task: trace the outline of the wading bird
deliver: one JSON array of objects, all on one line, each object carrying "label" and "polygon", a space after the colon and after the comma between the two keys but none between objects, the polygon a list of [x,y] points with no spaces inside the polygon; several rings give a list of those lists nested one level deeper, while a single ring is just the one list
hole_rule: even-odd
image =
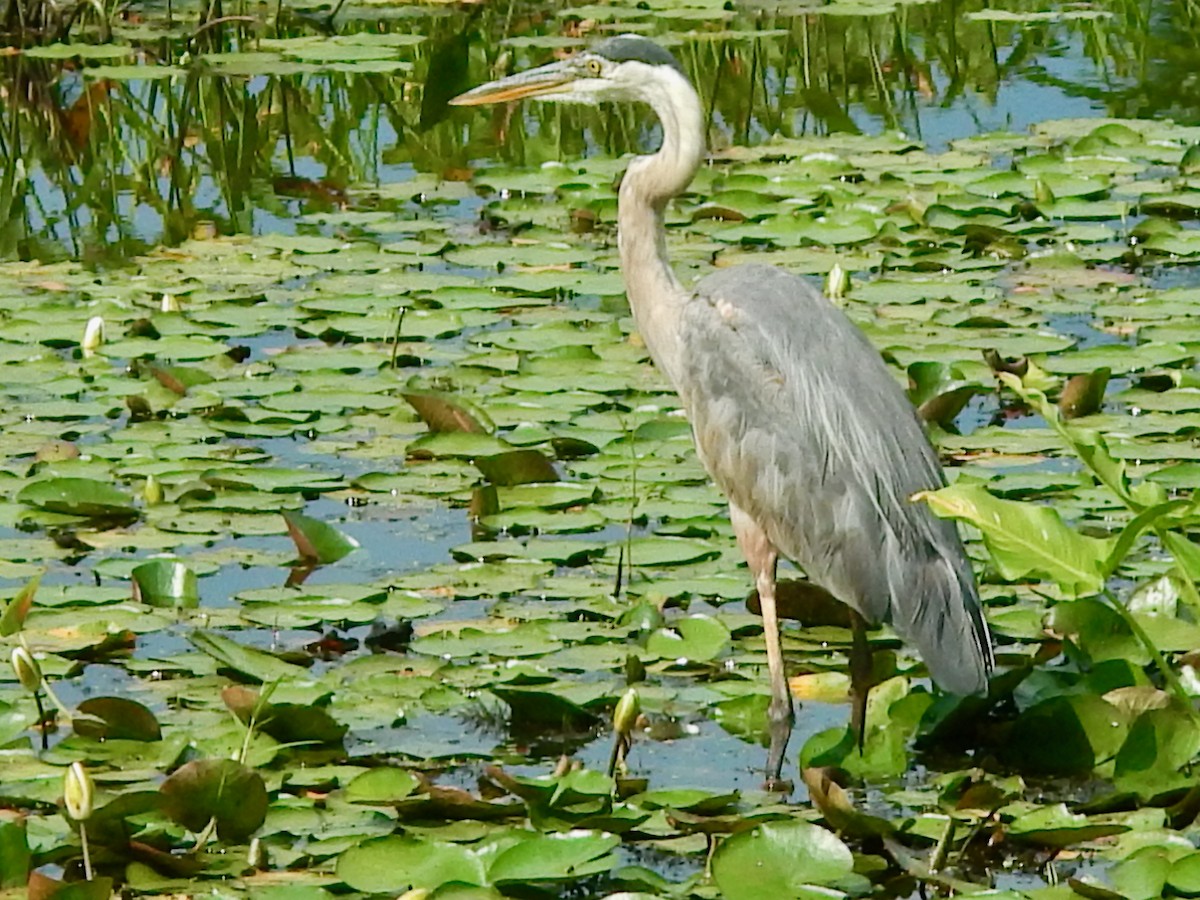
[{"label": "wading bird", "polygon": [[[657,153],[632,159],[619,187],[618,244],[629,304],[651,357],[675,388],[690,419],[700,460],[729,501],[732,524],[760,595],[771,689],[767,785],[777,785],[794,717],[780,643],[776,598],[776,566],[780,555],[800,565],[808,577],[850,607],[859,664],[850,670],[861,677],[865,622],[885,622],[919,650],[934,680],[949,693],[972,694],[985,691],[993,662],[991,644],[970,565],[954,525],[935,516],[911,495],[945,485],[943,473],[916,413],[873,346],[843,312],[806,281],[768,265],[744,265],[721,270],[687,288],[679,282],[668,261],[663,215],[667,203],[687,188],[705,156],[705,124],[700,99],[673,55],[644,37],[625,35],[607,39],[569,58],[477,87],[450,102],[465,106],[525,99],[596,104],[603,101],[647,103],[661,121],[662,143]],[[861,730],[865,689],[856,692],[856,722]]]}]

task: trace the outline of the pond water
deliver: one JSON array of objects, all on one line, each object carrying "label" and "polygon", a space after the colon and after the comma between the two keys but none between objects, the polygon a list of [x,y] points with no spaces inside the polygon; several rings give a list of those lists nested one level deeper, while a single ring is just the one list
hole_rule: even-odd
[{"label": "pond water", "polygon": [[[853,801],[927,852],[974,779],[992,791],[962,846],[951,871],[1016,891],[1050,890],[1041,865],[1064,847],[1119,833],[1167,831],[1161,803],[1113,807],[1143,818],[1098,826],[1081,804],[1110,784],[1121,741],[1079,727],[1088,762],[1023,748],[1067,695],[1118,709],[1110,688],[1150,688],[1153,668],[1096,676],[1121,658],[1085,620],[1042,629],[1052,602],[1072,598],[1044,568],[998,563],[973,530],[968,536],[1005,666],[1020,671],[970,727],[934,706],[920,664],[885,633],[876,633],[881,686],[865,755],[834,753],[845,727],[846,628],[828,620],[786,636],[802,707],[784,771],[798,786],[784,801],[762,792],[765,652],[722,501],[699,468],[676,403],[631,333],[615,255],[613,184],[630,154],[655,148],[658,128],[647,110],[516,106],[478,112],[445,105],[461,89],[621,31],[645,32],[673,48],[708,108],[712,162],[667,216],[682,275],[761,258],[819,279],[836,264],[853,275],[846,310],[926,397],[966,392],[934,432],[955,477],[1011,499],[1048,500],[1091,539],[1110,539],[1132,515],[1088,478],[1044,421],[998,390],[980,351],[1031,361],[1054,397],[1070,378],[1106,370],[1083,424],[1103,430],[1129,475],[1186,495],[1196,479],[1194,376],[1197,172],[1189,150],[1200,138],[1190,6],[1106,3],[1046,11],[1032,3],[836,3],[823,6],[655,2],[629,7],[347,5],[336,10],[229,10],[131,6],[104,26],[85,16],[65,44],[22,37],[3,65],[0,389],[4,395],[0,574],[12,593],[46,569],[27,635],[66,704],[112,693],[139,699],[197,756],[228,756],[244,739],[220,702],[225,679],[274,682],[280,663],[236,648],[279,651],[294,668],[271,699],[324,710],[349,731],[340,747],[295,753],[280,736],[256,736],[255,757],[275,787],[292,777],[336,792],[364,767],[389,762],[484,798],[496,783],[490,765],[532,780],[566,754],[602,772],[612,745],[607,716],[628,682],[638,684],[645,715],[627,762],[654,790],[697,789],[740,825],[771,815],[815,818],[797,764],[838,764],[851,774]],[[615,859],[665,875],[544,879],[581,896],[623,886],[669,896],[709,896],[702,831],[656,810]],[[53,801],[58,766],[81,754],[120,785],[122,765],[65,728],[3,788],[15,807]],[[264,839],[322,886],[349,840],[269,821]],[[147,607],[128,600],[134,568],[154,559],[180,560],[199,579],[195,597],[167,591]],[[313,518],[304,537],[357,549],[301,575],[281,511]],[[840,889],[909,896],[914,878],[871,875],[878,834],[868,829],[857,881],[830,879]],[[1120,571],[1122,592],[1170,570],[1162,535],[1141,545]],[[415,822],[453,843],[469,833],[460,797]],[[529,820],[617,832],[620,819],[549,805]],[[1167,654],[1194,649],[1195,623],[1186,613],[1152,633]],[[118,523],[82,513],[97,483],[118,486]],[[1120,854],[1066,863],[1063,870],[1098,878]],[[386,650],[367,646],[374,627],[415,628]],[[135,870],[130,883],[147,892],[187,884]],[[1170,793],[1195,751],[1154,771]],[[291,837],[330,842],[305,865]],[[84,324],[104,318],[105,342],[83,347]],[[552,464],[559,484],[522,476],[523,467]],[[5,711],[27,701],[11,681],[0,686]],[[29,713],[1,735],[22,746]],[[1122,706],[1117,727],[1123,741],[1137,716]],[[54,483],[67,499],[39,500],[40,483]],[[156,774],[178,760],[133,758]],[[1154,795],[1124,773],[1127,794]],[[448,417],[471,427],[431,434]],[[240,644],[198,644],[197,631]]]}]

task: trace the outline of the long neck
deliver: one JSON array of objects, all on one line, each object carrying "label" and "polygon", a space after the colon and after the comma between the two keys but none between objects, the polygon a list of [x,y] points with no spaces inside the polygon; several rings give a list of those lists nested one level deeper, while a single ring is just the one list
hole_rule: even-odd
[{"label": "long neck", "polygon": [[678,388],[679,346],[676,339],[678,319],[687,295],[671,268],[667,253],[663,214],[667,202],[688,187],[704,156],[702,109],[697,94],[685,78],[672,70],[661,74],[670,90],[655,91],[646,97],[661,120],[663,143],[656,154],[634,158],[624,175],[619,192],[618,243],[628,299],[641,334],[657,366],[661,369]]}]

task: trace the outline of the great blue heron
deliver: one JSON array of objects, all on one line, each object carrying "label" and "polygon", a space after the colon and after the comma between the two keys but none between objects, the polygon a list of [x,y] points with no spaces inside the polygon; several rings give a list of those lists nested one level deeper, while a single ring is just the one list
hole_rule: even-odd
[{"label": "great blue heron", "polygon": [[460,106],[530,99],[563,102],[639,101],[650,105],[662,124],[661,149],[631,160],[619,188],[618,242],[628,300],[650,355],[674,386],[690,418],[699,458],[729,501],[732,525],[759,592],[771,686],[768,784],[777,784],[794,717],[780,641],[776,601],[776,566],[780,554],[800,565],[809,578],[851,607],[857,645],[863,646],[863,620],[889,623],[901,637],[917,646],[934,680],[949,693],[972,694],[985,691],[993,663],[991,644],[972,572],[954,525],[933,516],[913,494],[945,485],[940,465],[914,410],[873,346],[843,312],[806,281],[768,265],[746,265],[720,270],[691,287],[682,286],[668,262],[663,216],[667,202],[685,190],[703,161],[705,125],[700,99],[673,55],[644,37],[625,35],[609,38],[571,57],[477,87],[451,101]]}]

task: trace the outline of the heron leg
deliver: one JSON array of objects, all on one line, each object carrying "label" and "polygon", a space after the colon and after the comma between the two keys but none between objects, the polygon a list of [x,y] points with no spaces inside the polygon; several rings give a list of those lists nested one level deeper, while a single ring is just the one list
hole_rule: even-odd
[{"label": "heron leg", "polygon": [[730,503],[731,521],[740,547],[753,575],[760,602],[767,653],[771,692],[771,699],[768,710],[770,741],[765,785],[768,790],[789,791],[791,786],[780,777],[784,757],[794,721],[793,709],[785,672],[776,606],[776,571],[778,553],[758,523],[735,504]]},{"label": "heron leg", "polygon": [[860,756],[864,748],[866,707],[870,689],[873,685],[873,654],[866,636],[867,624],[863,617],[855,610],[850,609],[850,618],[853,638],[849,662],[852,707],[850,726],[855,737]]}]

